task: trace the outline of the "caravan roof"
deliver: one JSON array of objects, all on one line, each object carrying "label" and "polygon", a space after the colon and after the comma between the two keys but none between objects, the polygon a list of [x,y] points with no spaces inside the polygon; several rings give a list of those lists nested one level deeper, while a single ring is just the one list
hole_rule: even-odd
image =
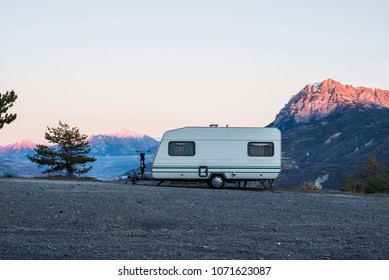
[{"label": "caravan roof", "polygon": [[261,141],[268,141],[281,140],[281,132],[276,128],[243,127],[186,127],[168,131],[163,135],[162,139],[167,140],[211,140],[250,140],[261,139]]}]

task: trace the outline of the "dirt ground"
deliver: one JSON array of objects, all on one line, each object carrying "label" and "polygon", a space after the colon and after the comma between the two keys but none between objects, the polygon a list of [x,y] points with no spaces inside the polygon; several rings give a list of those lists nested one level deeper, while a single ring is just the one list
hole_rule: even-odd
[{"label": "dirt ground", "polygon": [[294,259],[361,259],[389,259],[389,196],[367,195],[357,195],[335,192],[302,192],[277,190],[273,192],[260,189],[256,191],[231,189],[217,189],[162,186],[132,185],[121,183],[2,178],[0,182],[0,259],[190,259]]}]

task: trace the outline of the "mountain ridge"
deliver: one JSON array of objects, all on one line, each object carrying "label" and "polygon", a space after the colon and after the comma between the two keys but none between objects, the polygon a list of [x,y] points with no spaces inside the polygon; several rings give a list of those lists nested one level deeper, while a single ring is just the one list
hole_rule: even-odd
[{"label": "mountain ridge", "polygon": [[[127,137],[136,138],[141,138],[147,135],[136,132],[133,131],[125,128],[123,128],[123,129],[117,132],[113,133],[90,133],[88,136],[88,140],[94,137],[99,136],[105,136],[123,138],[129,138]],[[148,137],[150,137],[149,135]]]},{"label": "mountain ridge", "polygon": [[311,119],[319,120],[341,109],[349,107],[356,107],[365,109],[376,108],[389,109],[389,90],[384,90],[376,88],[369,88],[361,86],[357,87],[345,85],[330,78],[319,83],[309,84],[302,88],[299,93],[293,95],[287,104],[280,111],[276,116],[275,119],[269,126],[277,126],[283,122],[287,122],[296,124],[309,122]]}]

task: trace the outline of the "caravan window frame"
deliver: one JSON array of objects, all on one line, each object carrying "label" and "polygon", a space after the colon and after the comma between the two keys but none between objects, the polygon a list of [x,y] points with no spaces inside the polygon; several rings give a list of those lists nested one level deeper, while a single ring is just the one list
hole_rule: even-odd
[{"label": "caravan window frame", "polygon": [[[181,157],[195,156],[196,152],[196,143],[193,141],[169,141],[168,144],[168,156]],[[190,148],[188,154],[182,154],[182,151],[180,152],[176,150],[176,145],[181,145],[179,144],[183,145],[187,144],[192,145],[194,146]]]},{"label": "caravan window frame", "polygon": [[[274,142],[248,142],[247,147],[247,153],[249,157],[273,157],[274,155]],[[253,145],[261,145],[265,147],[267,146],[272,148],[269,154],[266,150],[262,151],[259,149],[256,152],[249,148]],[[264,153],[261,153],[262,152]]]}]

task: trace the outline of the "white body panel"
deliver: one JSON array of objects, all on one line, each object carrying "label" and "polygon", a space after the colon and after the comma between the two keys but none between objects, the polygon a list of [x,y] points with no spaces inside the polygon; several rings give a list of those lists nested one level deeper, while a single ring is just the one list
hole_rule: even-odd
[{"label": "white body panel", "polygon": [[[214,174],[221,174],[228,180],[273,180],[277,178],[281,170],[281,132],[276,128],[260,128],[214,127],[186,127],[169,131],[164,134],[156,154],[152,169],[152,174],[155,179],[165,180],[172,179],[205,180]],[[169,141],[189,141],[195,143],[195,154],[192,156],[169,156]],[[274,144],[274,154],[271,156],[249,156],[248,151],[248,142],[261,142]]]}]

